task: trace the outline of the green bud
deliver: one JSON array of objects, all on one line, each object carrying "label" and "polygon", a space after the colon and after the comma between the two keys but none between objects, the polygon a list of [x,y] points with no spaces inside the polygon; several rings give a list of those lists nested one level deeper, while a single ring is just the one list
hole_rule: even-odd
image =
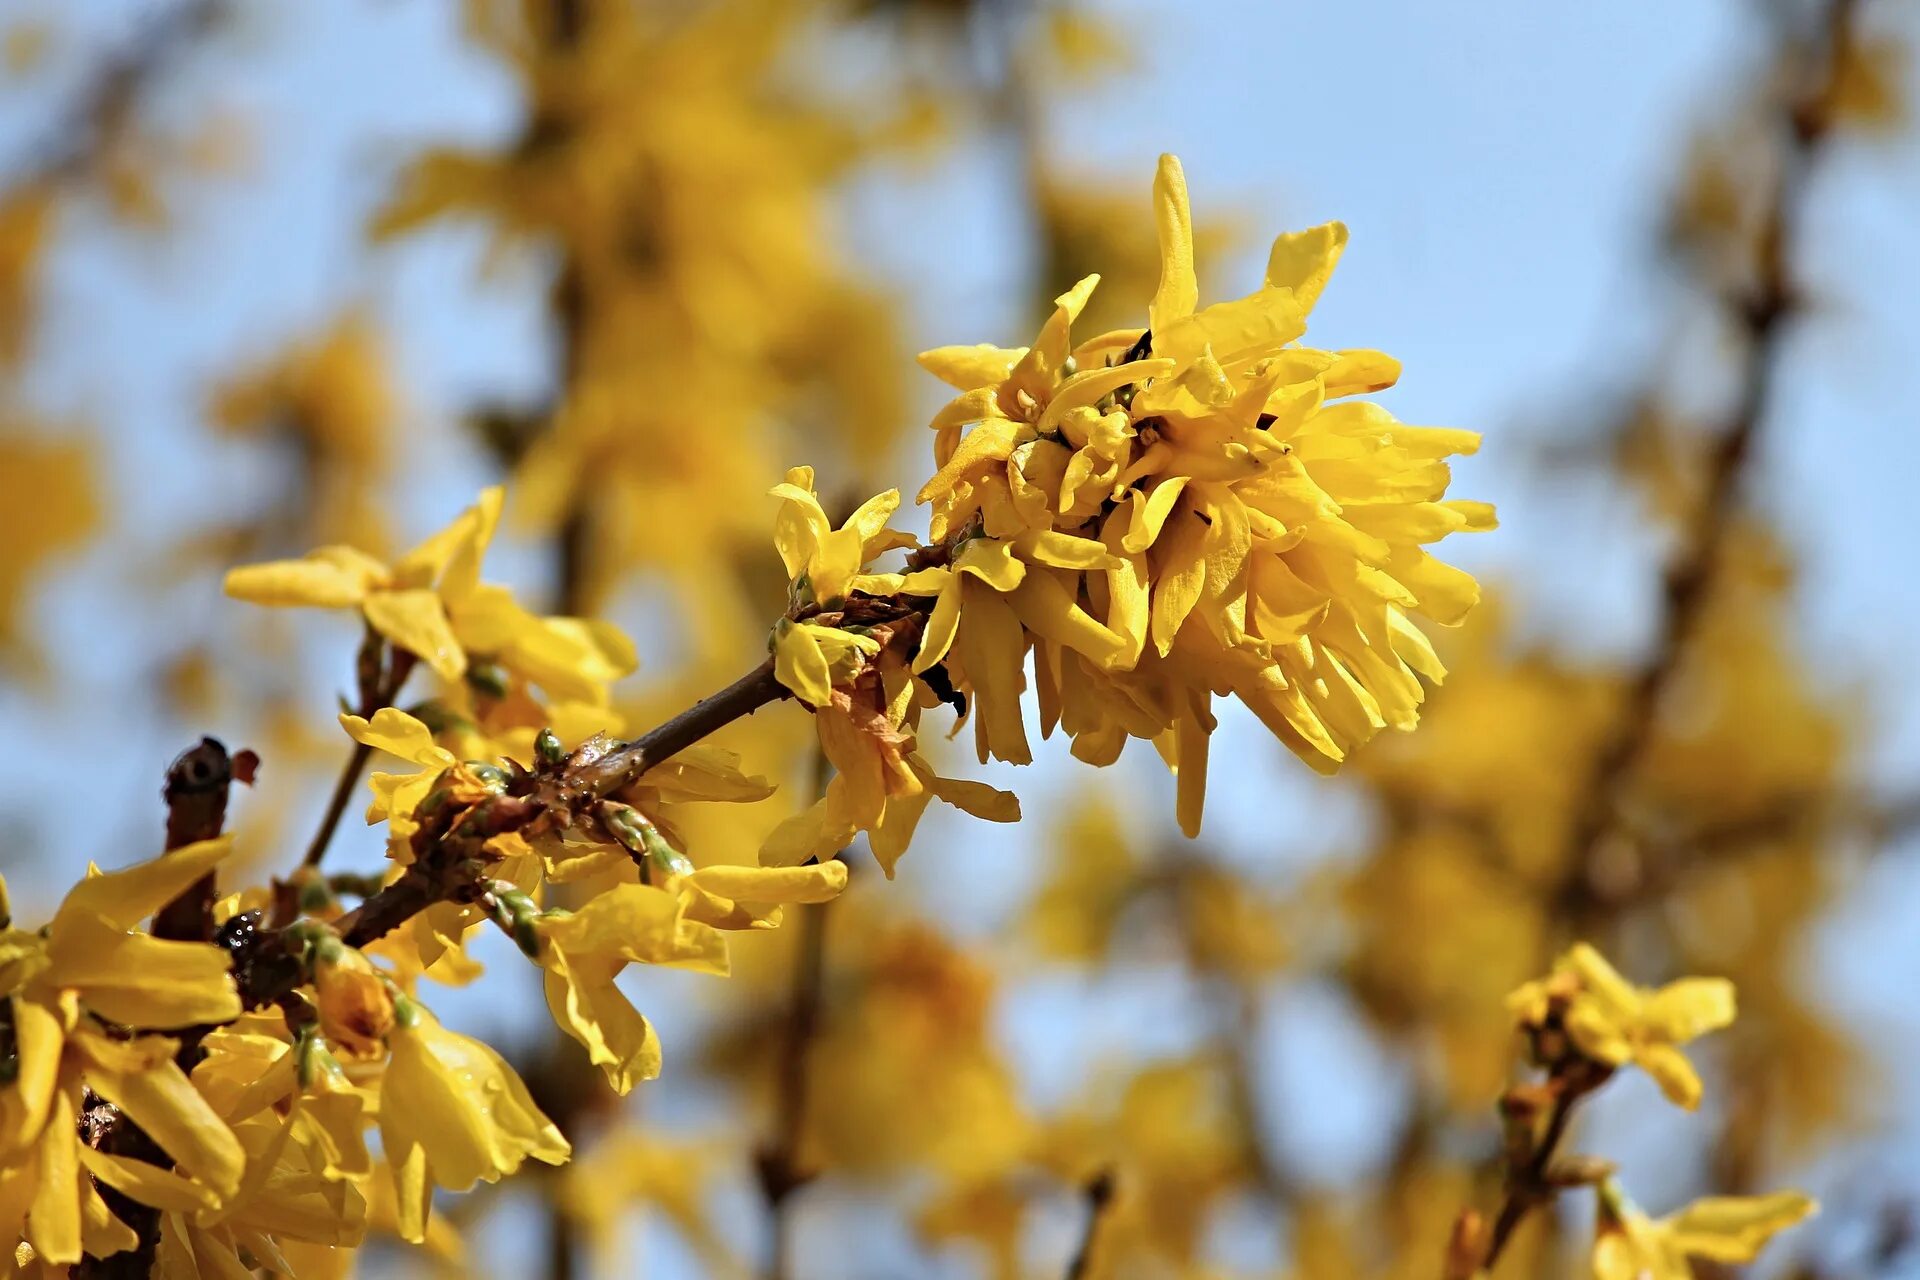
[{"label": "green bud", "polygon": [[474,691],[484,696],[497,699],[506,697],[510,690],[511,678],[506,668],[495,661],[480,659],[470,661],[465,676],[466,682]]},{"label": "green bud", "polygon": [[467,769],[487,789],[498,794],[504,794],[511,780],[507,771],[492,763],[477,760],[465,762]]},{"label": "green bud", "polygon": [[643,867],[643,875],[649,883],[654,883],[652,872],[657,870],[662,880],[691,874],[695,868],[686,855],[669,845],[652,824],[646,824],[643,831],[647,863]]},{"label": "green bud", "polygon": [[558,767],[565,762],[566,752],[561,741],[551,728],[547,727],[542,729],[535,739],[534,748],[537,761],[543,766]]},{"label": "green bud", "polygon": [[333,903],[333,894],[328,884],[324,879],[316,877],[303,881],[299,887],[298,909],[303,914],[321,914]]}]

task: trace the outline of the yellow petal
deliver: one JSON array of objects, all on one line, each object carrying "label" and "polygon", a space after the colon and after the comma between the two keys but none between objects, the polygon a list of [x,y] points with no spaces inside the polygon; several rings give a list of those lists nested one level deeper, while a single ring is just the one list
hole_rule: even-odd
[{"label": "yellow petal", "polygon": [[1273,242],[1266,272],[1266,283],[1271,287],[1289,289],[1303,308],[1311,308],[1323,290],[1338,262],[1348,241],[1348,230],[1343,223],[1330,222],[1304,231],[1284,234]]},{"label": "yellow petal", "polygon": [[1702,1082],[1693,1066],[1681,1051],[1669,1045],[1653,1045],[1640,1047],[1632,1055],[1634,1061],[1653,1078],[1669,1101],[1687,1110],[1697,1109],[1702,1097]]},{"label": "yellow petal", "polygon": [[215,1208],[219,1202],[212,1190],[176,1173],[142,1161],[84,1148],[79,1152],[82,1163],[97,1180],[143,1204],[166,1211],[195,1212]]},{"label": "yellow petal", "polygon": [[227,856],[231,849],[231,836],[223,836],[185,846],[159,857],[121,870],[86,878],[69,891],[54,922],[57,930],[60,914],[68,912],[94,917],[116,930],[130,930],[186,890]]},{"label": "yellow petal", "polygon": [[736,865],[715,865],[696,870],[690,878],[694,884],[721,897],[751,903],[816,903],[828,901],[842,893],[847,885],[847,865],[835,858],[808,866],[761,867]]},{"label": "yellow petal", "polygon": [[774,636],[775,677],[781,685],[814,707],[826,707],[832,702],[832,682],[829,664],[814,631],[783,618],[776,625]]},{"label": "yellow petal", "polygon": [[920,353],[917,359],[920,365],[935,376],[962,391],[993,385],[1006,380],[1012,368],[1026,352],[1025,348],[1009,349],[981,344],[945,346]]},{"label": "yellow petal", "polygon": [[1737,1015],[1734,984],[1724,979],[1688,978],[1669,984],[1646,998],[1640,1014],[1649,1033],[1675,1043],[1682,1043],[1730,1025]]},{"label": "yellow petal", "polygon": [[230,1021],[242,1012],[230,970],[231,958],[224,949],[206,943],[158,939],[146,934],[125,934],[92,917],[66,912],[60,918],[50,950],[58,980],[76,990],[87,1007],[109,1021],[140,1028],[164,1030],[198,1024]]},{"label": "yellow petal", "polygon": [[1181,164],[1172,154],[1163,154],[1159,159],[1153,190],[1153,202],[1160,261],[1160,281],[1149,308],[1149,325],[1157,334],[1173,321],[1192,314],[1197,306],[1198,290],[1194,266],[1192,224],[1187,189]]},{"label": "yellow petal", "polygon": [[952,647],[976,696],[977,729],[983,762],[987,754],[1012,763],[1031,763],[1031,752],[1026,739],[1019,697],[1024,687],[1025,638],[1020,622],[1002,596],[988,587],[967,582],[960,624]]},{"label": "yellow petal", "polygon": [[177,1042],[161,1037],[145,1037],[129,1042],[116,1042],[83,1030],[75,1038],[87,1064],[87,1085],[122,1110],[174,1159],[177,1166],[223,1199],[232,1196],[240,1186],[246,1167],[246,1154],[239,1141],[173,1060]]},{"label": "yellow petal", "polygon": [[378,710],[371,720],[351,714],[339,715],[340,724],[354,741],[425,767],[440,769],[455,763],[454,755],[435,741],[432,731],[424,722],[397,708],[389,707]]},{"label": "yellow petal", "polygon": [[1163,657],[1169,652],[1180,628],[1199,600],[1206,584],[1208,526],[1192,508],[1183,508],[1169,519],[1167,535],[1155,545],[1152,559],[1154,587],[1151,608],[1151,634],[1156,649]]},{"label": "yellow petal", "polygon": [[[68,1265],[79,1262],[82,1250],[80,1143],[74,1124],[68,1122],[57,1122],[44,1125],[37,1148],[37,1176],[25,1234],[38,1259],[51,1265]],[[58,1112],[62,1117],[77,1116],[80,1111],[80,1094],[77,1080],[62,1088]]]},{"label": "yellow petal", "polygon": [[932,794],[945,803],[974,817],[997,823],[1011,823],[1021,819],[1020,803],[1016,795],[976,781],[933,776],[928,785]]},{"label": "yellow petal", "polygon": [[1800,1192],[1789,1191],[1751,1197],[1715,1197],[1698,1200],[1663,1221],[1675,1245],[1686,1254],[1722,1263],[1745,1263],[1753,1261],[1772,1236],[1804,1220],[1819,1210],[1817,1202]]},{"label": "yellow petal", "polygon": [[444,679],[452,680],[460,677],[466,669],[466,657],[450,624],[439,596],[432,589],[417,588],[407,590],[374,592],[361,605],[367,622],[380,634],[413,654]]},{"label": "yellow petal", "polygon": [[224,590],[230,597],[266,606],[344,608],[361,604],[371,590],[387,581],[387,568],[379,562],[345,545],[320,548],[303,558],[236,567],[225,575]]}]

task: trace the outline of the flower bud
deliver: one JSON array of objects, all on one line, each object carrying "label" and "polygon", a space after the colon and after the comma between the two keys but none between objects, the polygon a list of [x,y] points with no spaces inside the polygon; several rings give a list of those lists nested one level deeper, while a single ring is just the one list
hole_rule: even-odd
[{"label": "flower bud", "polygon": [[330,1041],[355,1056],[371,1056],[379,1051],[394,1022],[394,1004],[385,979],[360,952],[329,936],[316,946],[313,973],[315,998],[321,1029]]}]

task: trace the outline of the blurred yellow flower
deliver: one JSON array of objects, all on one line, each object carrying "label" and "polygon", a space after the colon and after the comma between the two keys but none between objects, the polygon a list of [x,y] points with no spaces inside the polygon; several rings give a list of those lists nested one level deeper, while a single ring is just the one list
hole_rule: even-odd
[{"label": "blurred yellow flower", "polygon": [[1609,1182],[1600,1189],[1600,1209],[1592,1258],[1595,1280],[1694,1280],[1693,1258],[1714,1264],[1751,1263],[1773,1236],[1817,1212],[1817,1203],[1802,1193],[1789,1191],[1751,1197],[1716,1197],[1697,1200],[1675,1213],[1657,1220],[1648,1219]]},{"label": "blurred yellow flower", "polygon": [[1670,1101],[1690,1110],[1698,1106],[1703,1088],[1696,1070],[1677,1046],[1734,1022],[1736,997],[1732,983],[1718,978],[1684,978],[1655,990],[1636,987],[1626,981],[1595,949],[1581,942],[1566,952],[1548,978],[1524,985],[1509,997],[1509,1008],[1522,1029],[1540,1029],[1556,1016],[1583,1056],[1613,1068],[1632,1061],[1654,1078]]},{"label": "blurred yellow flower", "polygon": [[566,618],[539,618],[518,605],[505,588],[480,582],[480,565],[498,523],[504,493],[497,487],[483,491],[477,503],[390,566],[349,546],[324,546],[301,558],[240,567],[229,571],[224,584],[229,596],[267,606],[358,609],[371,628],[451,681],[467,672],[470,656],[483,655],[543,687],[552,697],[605,703],[607,684],[633,670],[636,659],[629,640],[611,625]]}]

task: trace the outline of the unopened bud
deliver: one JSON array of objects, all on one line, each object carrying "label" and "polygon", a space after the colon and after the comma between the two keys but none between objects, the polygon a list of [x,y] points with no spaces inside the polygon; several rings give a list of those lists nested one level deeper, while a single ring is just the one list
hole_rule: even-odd
[{"label": "unopened bud", "polygon": [[315,1005],[322,1030],[329,1040],[356,1056],[371,1056],[378,1051],[395,1022],[394,1002],[385,979],[359,951],[330,938],[321,940],[316,947],[313,974]]},{"label": "unopened bud", "polygon": [[557,768],[564,764],[567,758],[565,749],[559,737],[548,727],[542,729],[534,740],[534,749],[537,762],[543,767]]},{"label": "unopened bud", "polygon": [[481,695],[495,699],[505,698],[510,691],[511,677],[505,667],[494,661],[481,659],[470,661],[465,674],[466,681],[470,688]]},{"label": "unopened bud", "polygon": [[541,941],[537,925],[542,913],[529,894],[504,881],[495,881],[491,893],[491,914],[494,919],[514,940],[519,949],[530,958],[538,961],[541,953]]},{"label": "unopened bud", "polygon": [[1593,1155],[1573,1155],[1556,1160],[1546,1173],[1544,1179],[1551,1187],[1568,1188],[1601,1184],[1612,1176],[1616,1170],[1614,1162]]},{"label": "unopened bud", "polygon": [[496,794],[505,794],[511,779],[507,771],[492,763],[483,761],[466,761],[465,767],[472,777],[484,788]]},{"label": "unopened bud", "polygon": [[691,874],[695,868],[685,854],[673,848],[660,834],[656,827],[631,806],[609,801],[601,804],[600,813],[604,823],[617,840],[634,855],[639,866],[643,884],[662,884],[671,878]]},{"label": "unopened bud", "polygon": [[1481,1271],[1489,1245],[1489,1234],[1485,1218],[1472,1208],[1463,1211],[1455,1221],[1447,1246],[1443,1266],[1443,1280],[1470,1280]]}]

